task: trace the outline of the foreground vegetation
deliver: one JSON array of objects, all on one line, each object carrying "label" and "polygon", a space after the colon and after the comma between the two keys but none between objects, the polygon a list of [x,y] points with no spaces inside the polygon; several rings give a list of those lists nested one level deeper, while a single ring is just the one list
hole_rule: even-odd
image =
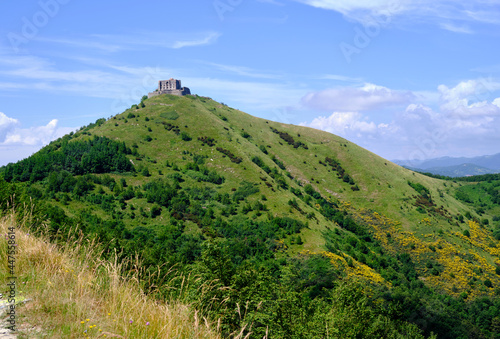
[{"label": "foreground vegetation", "polygon": [[[89,267],[111,267],[118,262],[121,274],[129,276],[146,295],[167,305],[189,305],[199,319],[205,318],[224,337],[235,336],[257,338],[359,338],[363,337],[404,338],[438,337],[443,338],[500,338],[500,246],[496,230],[498,226],[497,190],[494,182],[478,186],[478,196],[472,193],[475,183],[444,181],[415,173],[394,165],[342,139],[323,132],[257,119],[203,97],[159,96],[142,102],[110,120],[102,119],[54,142],[30,158],[0,169],[0,204],[5,208],[10,200],[23,211],[34,202],[30,231],[66,248],[77,233],[78,244],[93,244],[94,262]],[[484,192],[489,192],[491,199],[484,199]]]},{"label": "foreground vegetation", "polygon": [[[129,262],[136,269],[124,272],[123,268],[127,263],[119,262],[116,255],[112,261],[102,259],[96,244],[75,235],[69,237],[66,245],[58,246],[49,242],[49,238],[43,235],[44,225],[36,225],[42,232],[35,237],[28,225],[30,218],[24,218],[21,225],[12,212],[8,212],[0,218],[0,234],[6,234],[14,228],[18,251],[15,256],[15,270],[17,278],[17,301],[28,300],[26,303],[17,305],[17,333],[19,338],[30,338],[41,337],[48,338],[117,337],[140,338],[220,338],[215,325],[211,324],[189,304],[180,299],[163,302],[143,293],[139,281],[141,267],[139,261]],[[3,290],[8,280],[7,255],[7,242],[3,240],[0,244],[0,255],[1,265],[0,282]]]}]

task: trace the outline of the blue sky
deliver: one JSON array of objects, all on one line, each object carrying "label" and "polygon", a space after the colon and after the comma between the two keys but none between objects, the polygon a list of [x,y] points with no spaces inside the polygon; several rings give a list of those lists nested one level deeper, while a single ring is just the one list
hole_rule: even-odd
[{"label": "blue sky", "polygon": [[423,159],[441,156],[473,156],[500,153],[500,0],[449,1],[411,0],[396,1],[378,0],[220,0],[164,1],[24,0],[0,2],[0,10],[4,15],[0,24],[0,165],[27,157],[52,140],[102,117],[108,118],[121,112],[157,86],[158,79],[177,78],[195,94],[207,96],[258,117],[322,129],[344,137],[388,159]]}]

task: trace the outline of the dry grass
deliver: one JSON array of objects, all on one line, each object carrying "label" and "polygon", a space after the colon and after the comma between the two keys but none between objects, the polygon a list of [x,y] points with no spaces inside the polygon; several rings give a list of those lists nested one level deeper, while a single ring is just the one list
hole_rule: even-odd
[{"label": "dry grass", "polygon": [[[100,260],[95,244],[83,241],[81,237],[76,237],[61,248],[49,242],[45,236],[34,237],[23,224],[16,223],[14,213],[0,218],[0,233],[3,239],[0,243],[0,280],[2,293],[7,285],[7,243],[4,239],[9,227],[15,227],[15,235],[18,251],[16,255],[15,272],[17,278],[17,297],[32,299],[24,305],[17,308],[17,324],[21,323],[19,337],[64,338],[113,338],[221,338],[211,324],[188,305],[180,302],[160,303],[142,292],[137,279],[137,270],[125,279],[122,274],[123,262]],[[141,266],[136,262],[136,267]]]}]

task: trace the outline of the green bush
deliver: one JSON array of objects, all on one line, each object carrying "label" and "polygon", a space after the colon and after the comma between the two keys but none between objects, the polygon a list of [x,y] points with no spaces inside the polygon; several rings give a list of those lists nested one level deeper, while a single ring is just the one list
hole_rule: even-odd
[{"label": "green bush", "polygon": [[151,207],[150,214],[151,218],[155,218],[161,214],[162,209],[159,205],[155,204]]},{"label": "green bush", "polygon": [[189,141],[193,139],[189,136],[189,134],[185,132],[181,132],[181,134],[180,135],[182,140],[185,141]]},{"label": "green bush", "polygon": [[149,177],[150,175],[149,169],[146,167],[145,166],[141,172],[142,175],[146,177]]},{"label": "green bush", "polygon": [[243,181],[233,194],[233,200],[236,201],[240,201],[251,195],[259,192],[259,188],[255,186],[251,183],[249,182]]}]

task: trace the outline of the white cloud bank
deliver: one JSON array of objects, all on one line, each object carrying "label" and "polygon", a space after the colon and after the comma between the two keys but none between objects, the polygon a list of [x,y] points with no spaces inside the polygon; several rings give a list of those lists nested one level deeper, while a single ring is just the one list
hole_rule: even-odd
[{"label": "white cloud bank", "polygon": [[[376,89],[371,93],[366,87],[358,89],[347,88],[323,91],[305,96],[304,102],[314,108],[333,111],[330,115],[316,117],[309,122],[304,122],[300,124],[323,130],[342,136],[387,158],[422,159],[448,155],[455,156],[467,156],[500,153],[500,99],[497,92],[500,88],[500,84],[490,79],[476,79],[459,82],[454,88],[443,85],[437,87],[438,99],[434,108],[418,102],[419,97],[412,93],[397,91],[374,85],[367,88]],[[374,122],[375,118],[373,110],[387,110],[385,121]],[[394,107],[394,104],[405,104],[403,108]]]},{"label": "white cloud bank", "polygon": [[52,141],[76,129],[67,127],[59,127],[56,119],[51,120],[47,125],[27,128],[21,128],[18,120],[9,117],[0,111],[0,166],[4,165],[10,162],[14,162],[29,156]]},{"label": "white cloud bank", "polygon": [[357,134],[362,133],[373,133],[377,128],[376,123],[366,121],[367,117],[365,117],[361,114],[357,112],[335,112],[328,117],[322,116],[313,119],[312,122],[307,126],[323,130],[339,135],[344,136],[353,133]]},{"label": "white cloud bank", "polygon": [[352,111],[365,111],[378,109],[393,105],[407,104],[416,98],[410,91],[404,91],[392,90],[382,86],[367,83],[363,86],[358,88],[348,87],[329,89],[323,91],[311,93],[302,98],[302,103],[306,106],[316,109],[321,110]]}]

